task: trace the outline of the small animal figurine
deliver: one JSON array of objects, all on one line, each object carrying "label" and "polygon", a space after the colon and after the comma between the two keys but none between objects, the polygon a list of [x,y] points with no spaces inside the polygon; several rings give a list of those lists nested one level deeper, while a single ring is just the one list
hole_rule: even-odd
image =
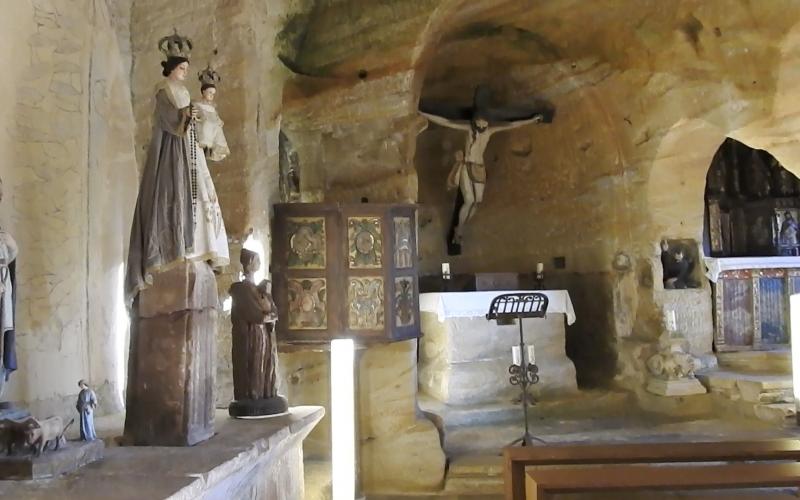
[{"label": "small animal figurine", "polygon": [[0,421],[0,444],[6,451],[6,455],[10,455],[15,451],[15,447],[19,451],[25,448],[26,434],[27,431],[38,426],[38,422],[32,417],[28,417],[27,419],[20,421],[7,419]]},{"label": "small animal figurine", "polygon": [[35,456],[40,456],[50,442],[55,441],[54,446],[54,451],[59,449],[64,440],[63,436],[67,428],[74,422],[74,418],[64,427],[61,417],[55,416],[38,422],[39,427],[31,428],[26,431],[26,444],[34,449]]}]

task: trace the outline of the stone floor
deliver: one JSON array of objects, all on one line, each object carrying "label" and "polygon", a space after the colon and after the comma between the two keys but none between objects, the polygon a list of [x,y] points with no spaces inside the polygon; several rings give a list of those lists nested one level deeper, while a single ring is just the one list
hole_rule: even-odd
[{"label": "stone floor", "polygon": [[[565,443],[686,441],[764,439],[800,436],[800,428],[796,427],[793,420],[779,424],[743,417],[735,412],[726,418],[713,418],[705,414],[698,417],[673,417],[662,414],[642,411],[633,401],[614,392],[605,393],[598,391],[564,401],[543,404],[533,410],[529,421],[531,433],[548,443]],[[449,425],[440,428],[448,458],[448,470],[443,491],[412,495],[401,492],[367,495],[367,500],[502,500],[502,463],[500,453],[501,448],[522,434],[521,411],[511,405],[499,403],[474,411],[443,405],[422,396],[419,406],[440,426],[447,421]],[[626,499],[653,500],[659,498],[737,499],[750,498],[797,498],[792,491],[755,491],[695,492],[645,492],[635,494],[619,493],[608,495],[562,495],[554,498],[611,500]],[[312,500],[325,500],[324,494]]]}]

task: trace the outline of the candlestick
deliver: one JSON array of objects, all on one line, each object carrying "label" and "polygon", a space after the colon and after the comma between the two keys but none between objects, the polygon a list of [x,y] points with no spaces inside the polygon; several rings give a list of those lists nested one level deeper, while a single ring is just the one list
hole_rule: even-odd
[{"label": "candlestick", "polygon": [[521,357],[521,351],[519,346],[512,346],[512,363],[517,366],[521,366],[522,362]]},{"label": "candlestick", "polygon": [[527,345],[527,360],[528,364],[535,364],[536,362],[535,353],[535,349],[534,345]]}]

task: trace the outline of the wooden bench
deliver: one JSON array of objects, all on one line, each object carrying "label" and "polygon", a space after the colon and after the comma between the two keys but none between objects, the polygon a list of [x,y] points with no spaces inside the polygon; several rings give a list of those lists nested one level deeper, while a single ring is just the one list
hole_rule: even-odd
[{"label": "wooden bench", "polygon": [[572,466],[561,468],[528,471],[526,478],[526,500],[545,500],[558,493],[572,493],[644,490],[683,490],[794,487],[800,486],[800,463],[738,463],[723,465],[695,465],[691,466],[651,465]]},{"label": "wooden bench", "polygon": [[504,450],[504,479],[506,500],[521,500],[525,498],[525,467],[530,466],[562,465],[628,464],[667,463],[768,461],[773,460],[800,461],[800,440],[792,439],[777,439],[779,440],[703,442],[696,443],[676,442],[641,443],[631,444],[608,444],[548,445],[525,447],[509,447]]}]

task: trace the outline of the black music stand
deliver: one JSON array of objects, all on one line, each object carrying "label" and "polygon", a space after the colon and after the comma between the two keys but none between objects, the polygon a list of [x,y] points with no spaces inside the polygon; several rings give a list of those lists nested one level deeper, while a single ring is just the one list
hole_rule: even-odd
[{"label": "black music stand", "polygon": [[486,315],[486,320],[498,320],[498,322],[516,320],[519,325],[519,344],[521,356],[519,366],[512,362],[508,370],[511,376],[509,380],[512,385],[519,385],[522,391],[521,398],[525,423],[525,432],[522,437],[512,442],[511,447],[519,442],[523,446],[531,446],[533,439],[545,443],[540,439],[530,435],[528,421],[528,407],[529,401],[528,386],[539,382],[538,367],[535,363],[526,362],[526,351],[523,333],[522,318],[545,318],[549,300],[545,294],[536,292],[520,292],[499,295],[492,300],[489,311]]}]

